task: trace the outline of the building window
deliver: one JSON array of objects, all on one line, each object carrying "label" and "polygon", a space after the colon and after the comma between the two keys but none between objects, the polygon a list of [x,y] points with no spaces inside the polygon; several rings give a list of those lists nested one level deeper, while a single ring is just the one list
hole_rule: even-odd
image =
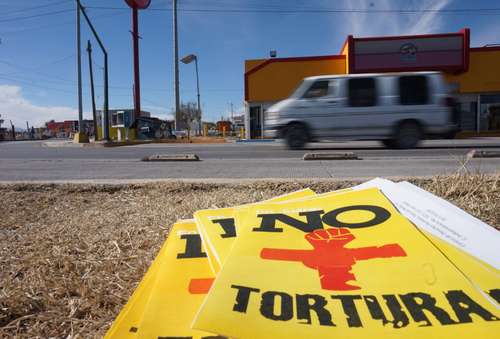
[{"label": "building window", "polygon": [[480,129],[485,131],[490,130],[500,130],[500,95],[481,95],[480,98],[481,105],[480,106]]},{"label": "building window", "polygon": [[251,106],[249,110],[250,116],[250,135],[251,139],[257,138],[261,138],[262,136],[262,126],[261,111],[261,107],[259,106]]},{"label": "building window", "polygon": [[123,126],[124,124],[124,116],[125,112],[121,111],[117,112],[113,112],[111,116],[112,118],[112,126]]},{"label": "building window", "polygon": [[477,105],[478,107],[476,100],[471,102],[465,102],[461,103],[459,108],[461,113],[460,118],[460,129],[463,131],[475,131],[477,127]]},{"label": "building window", "polygon": [[400,105],[424,105],[428,103],[428,90],[427,77],[423,76],[403,76],[399,78]]},{"label": "building window", "polygon": [[353,107],[359,107],[376,106],[376,87],[374,78],[352,78],[348,80],[349,98],[349,105]]},{"label": "building window", "polygon": [[317,81],[312,84],[312,85],[306,92],[303,96],[303,98],[308,99],[324,97],[324,96],[328,95],[329,85],[329,81]]}]

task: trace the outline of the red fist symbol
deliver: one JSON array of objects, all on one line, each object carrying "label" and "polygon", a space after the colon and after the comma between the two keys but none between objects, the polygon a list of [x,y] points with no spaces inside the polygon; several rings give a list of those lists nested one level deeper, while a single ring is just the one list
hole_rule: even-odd
[{"label": "red fist symbol", "polygon": [[318,270],[319,275],[322,288],[328,290],[351,290],[360,289],[360,287],[348,284],[350,280],[356,281],[354,274],[351,271],[352,267],[357,261],[378,258],[402,257],[406,256],[405,251],[397,244],[390,244],[379,247],[349,248],[343,247],[356,238],[347,228],[331,228],[326,230],[322,229],[306,234],[305,239],[313,246],[312,250],[275,249],[265,248],[261,252],[261,258],[273,260],[294,261],[300,261],[307,267]]}]

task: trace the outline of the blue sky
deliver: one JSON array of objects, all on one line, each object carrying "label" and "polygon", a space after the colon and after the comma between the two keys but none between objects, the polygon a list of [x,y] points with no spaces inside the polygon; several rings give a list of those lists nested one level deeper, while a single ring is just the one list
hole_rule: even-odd
[{"label": "blue sky", "polygon": [[[201,97],[204,120],[216,120],[223,116],[227,117],[232,101],[236,112],[243,110],[243,76],[245,59],[266,58],[271,49],[277,50],[280,57],[337,54],[347,34],[359,36],[455,32],[464,27],[471,28],[472,46],[481,46],[488,43],[500,43],[500,2],[492,0],[365,0],[352,1],[296,0],[179,0],[179,24],[180,56],[193,53],[199,56]],[[3,119],[12,119],[17,126],[25,126],[25,121],[38,125],[52,118],[57,120],[77,118],[75,24],[74,0],[0,0],[0,113]],[[174,105],[173,82],[172,15],[167,9],[171,7],[171,0],[152,0],[151,9],[140,12],[141,30],[141,76],[143,108],[162,118],[168,117]],[[132,54],[130,28],[131,16],[123,0],[82,0],[102,37],[110,56],[110,108],[132,107]],[[195,65],[180,64],[181,97],[183,101],[196,101]],[[94,48],[94,66],[97,88],[98,107],[102,107],[102,58],[96,42],[92,41]],[[87,57],[87,53],[83,53],[84,102],[85,117],[89,118],[91,109]],[[434,11],[408,14],[373,13],[373,9],[430,9]],[[342,9],[363,10],[352,13],[300,13],[300,9]],[[497,11],[457,13],[439,11],[464,8],[499,8]],[[81,40],[85,45],[91,34],[84,24]],[[99,9],[92,6],[112,7],[117,9]],[[212,12],[191,11],[201,9],[216,10]],[[266,13],[258,12],[271,9],[279,12]],[[298,10],[293,13],[284,13],[279,10]],[[233,9],[237,12],[222,12]]]}]

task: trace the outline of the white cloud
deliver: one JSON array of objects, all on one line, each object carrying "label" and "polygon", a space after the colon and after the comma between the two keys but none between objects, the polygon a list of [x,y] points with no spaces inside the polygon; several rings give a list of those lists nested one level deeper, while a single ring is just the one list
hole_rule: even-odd
[{"label": "white cloud", "polygon": [[25,127],[27,120],[31,126],[32,125],[38,127],[44,126],[44,123],[53,119],[57,121],[68,120],[75,120],[77,117],[77,110],[71,107],[53,106],[39,106],[32,103],[23,96],[21,87],[10,85],[0,85],[0,106],[2,117],[7,124],[10,119],[16,127]]},{"label": "white cloud", "polygon": [[[342,25],[347,34],[352,34],[356,36],[398,35],[424,34],[437,32],[441,30],[445,22],[442,15],[437,12],[448,6],[453,0],[422,0],[414,3],[413,7],[403,6],[409,4],[394,0],[364,1],[356,0],[347,3],[349,9],[359,9],[368,11],[373,10],[383,10],[406,9],[419,10],[428,9],[433,11],[408,14],[384,14],[356,13],[348,14],[345,21],[342,21]],[[341,28],[336,25],[336,29]]]}]

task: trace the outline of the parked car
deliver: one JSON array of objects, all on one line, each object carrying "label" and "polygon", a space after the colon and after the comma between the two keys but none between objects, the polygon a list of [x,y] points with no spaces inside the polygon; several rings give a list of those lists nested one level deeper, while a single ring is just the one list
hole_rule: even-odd
[{"label": "parked car", "polygon": [[422,139],[430,137],[453,137],[458,130],[459,122],[459,114],[455,102],[443,77],[439,72],[414,72],[408,73],[368,74],[320,76],[306,78],[288,99],[278,102],[266,111],[264,125],[265,137],[284,138],[289,148],[294,149],[303,148],[307,142],[324,139],[379,140],[389,147],[402,148],[415,148]]}]

